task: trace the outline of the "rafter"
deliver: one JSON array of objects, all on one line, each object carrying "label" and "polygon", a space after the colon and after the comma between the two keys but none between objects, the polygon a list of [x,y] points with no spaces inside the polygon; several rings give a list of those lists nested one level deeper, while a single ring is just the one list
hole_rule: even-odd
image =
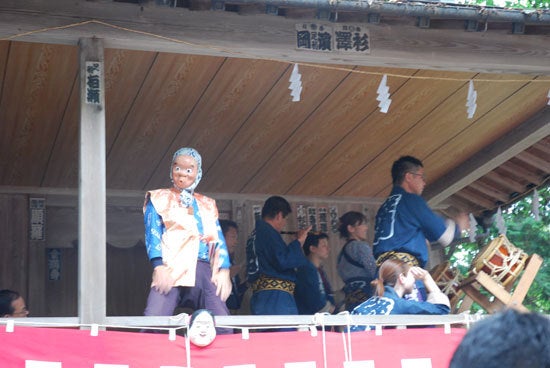
[{"label": "rafter", "polygon": [[516,158],[517,159],[537,168],[540,170],[547,172],[550,172],[550,161],[542,159],[526,151],[524,151],[515,156]]},{"label": "rafter", "polygon": [[491,198],[494,198],[502,202],[505,202],[509,200],[509,194],[497,189],[497,188],[486,183],[481,180],[477,180],[469,185],[469,187],[478,191],[486,195]]},{"label": "rafter", "polygon": [[540,177],[526,169],[526,168],[518,163],[514,162],[511,160],[500,166],[497,170],[500,172],[504,172],[514,176],[514,177],[523,179],[526,184],[530,184],[531,183],[536,185],[540,185],[544,178]]},{"label": "rafter", "polygon": [[435,205],[446,198],[505,162],[543,138],[550,134],[550,107],[545,107],[543,110],[517,128],[489,146],[479,152],[475,155],[466,163],[460,166],[449,175],[436,182],[432,183],[425,193],[425,196],[431,205]]},{"label": "rafter", "polygon": [[492,208],[496,205],[495,201],[488,200],[484,195],[470,188],[466,188],[454,194],[456,196],[477,205],[482,206],[485,208]]},{"label": "rafter", "polygon": [[515,192],[522,192],[526,189],[525,186],[519,183],[509,176],[502,174],[494,170],[485,175],[485,178],[491,181],[511,190]]}]

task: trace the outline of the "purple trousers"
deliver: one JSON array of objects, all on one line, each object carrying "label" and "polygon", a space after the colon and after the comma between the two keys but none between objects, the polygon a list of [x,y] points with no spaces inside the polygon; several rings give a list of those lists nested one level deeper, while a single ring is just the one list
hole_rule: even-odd
[{"label": "purple trousers", "polygon": [[[209,262],[199,261],[197,263],[195,287],[174,287],[166,294],[162,294],[152,287],[147,300],[147,305],[144,312],[144,316],[172,316],[176,307],[190,308],[194,311],[200,309],[206,309],[212,312],[215,316],[220,315],[230,315],[226,305],[216,293],[216,287],[211,280],[212,274]],[[221,334],[226,333],[233,333],[232,329],[217,328],[217,332]]]}]

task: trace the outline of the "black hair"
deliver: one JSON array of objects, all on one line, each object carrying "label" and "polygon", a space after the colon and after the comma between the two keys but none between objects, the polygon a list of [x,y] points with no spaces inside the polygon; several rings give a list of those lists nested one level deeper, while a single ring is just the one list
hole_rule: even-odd
[{"label": "black hair", "polygon": [[199,309],[195,311],[194,311],[191,316],[189,322],[189,326],[193,326],[192,325],[197,316],[203,313],[203,312],[207,313],[211,316],[215,326],[215,316],[212,311],[211,311],[207,309]]},{"label": "black hair", "polygon": [[230,228],[234,228],[238,231],[238,227],[237,223],[231,220],[225,219],[220,219],[219,222],[223,234],[226,235]]},{"label": "black hair", "polygon": [[401,184],[404,180],[406,173],[411,172],[416,172],[419,168],[423,167],[422,161],[412,156],[403,156],[396,160],[393,164],[391,170],[392,179],[393,185],[397,185]]},{"label": "black hair", "polygon": [[11,303],[16,300],[20,297],[19,293],[15,291],[7,289],[3,289],[5,290],[0,290],[0,318],[6,315],[10,315],[15,312],[14,308]]},{"label": "black hair", "polygon": [[313,246],[317,247],[319,245],[319,241],[322,239],[327,239],[329,238],[327,234],[325,233],[313,233],[309,232],[303,245],[304,254],[307,256],[311,253],[310,247]]},{"label": "black hair", "polygon": [[475,323],[471,329],[466,334],[454,353],[449,366],[451,368],[513,368],[517,367],[544,368],[550,367],[550,319],[546,316],[532,312],[522,312],[512,309],[507,309]]},{"label": "black hair", "polygon": [[276,217],[280,211],[285,219],[292,211],[290,205],[288,201],[282,197],[278,196],[270,196],[265,202],[262,209],[261,216],[264,219],[272,219]]},{"label": "black hair", "polygon": [[339,219],[339,225],[338,230],[341,238],[348,239],[350,235],[348,229],[348,225],[355,226],[362,224],[367,222],[366,216],[360,212],[354,211],[350,211],[342,215]]}]

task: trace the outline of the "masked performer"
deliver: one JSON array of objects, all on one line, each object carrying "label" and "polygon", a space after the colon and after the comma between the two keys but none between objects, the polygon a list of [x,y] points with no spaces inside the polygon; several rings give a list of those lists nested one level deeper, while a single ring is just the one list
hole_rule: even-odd
[{"label": "masked performer", "polygon": [[[229,315],[225,302],[231,291],[231,283],[229,275],[230,261],[226,245],[218,220],[218,211],[214,200],[194,191],[202,177],[201,156],[194,148],[182,148],[174,153],[171,165],[170,177],[173,183],[173,188],[148,191],[145,198],[144,211],[145,234],[147,253],[154,270],[151,287],[144,315],[149,316],[161,316],[172,315],[176,307],[211,310],[215,315]],[[232,331],[217,330],[222,333]]]}]

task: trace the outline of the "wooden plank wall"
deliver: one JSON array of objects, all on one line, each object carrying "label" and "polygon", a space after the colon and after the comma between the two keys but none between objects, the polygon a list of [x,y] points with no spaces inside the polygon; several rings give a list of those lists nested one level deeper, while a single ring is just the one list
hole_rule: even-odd
[{"label": "wooden plank wall", "polygon": [[10,289],[18,291],[26,299],[28,299],[28,292],[29,239],[28,235],[29,231],[28,206],[27,195],[10,195],[0,194],[0,254],[2,255],[0,259],[0,289]]},{"label": "wooden plank wall", "polygon": [[[332,285],[335,289],[342,288],[343,284],[336,272],[336,262],[337,256],[344,243],[337,233],[332,230],[330,220],[330,207],[336,208],[337,218],[348,211],[355,211],[364,212],[369,220],[369,242],[372,243],[373,233],[373,221],[377,207],[364,205],[358,202],[340,203],[334,203],[328,200],[300,200],[291,202],[293,212],[290,216],[286,228],[291,231],[299,228],[297,219],[298,207],[302,206],[307,218],[309,208],[314,208],[317,212],[317,221],[319,221],[319,209],[323,208],[327,210],[327,214],[329,242],[331,250],[329,258],[325,265],[325,269],[327,273]],[[263,201],[259,200],[245,200],[243,201],[236,200],[223,203],[219,203],[220,211],[224,217],[227,204],[231,206],[231,217],[239,226],[239,239],[236,257],[236,264],[244,265],[246,260],[245,249],[247,239],[254,226],[254,207],[261,209]],[[283,235],[285,241],[290,242],[295,238],[291,235]]]},{"label": "wooden plank wall", "polygon": [[[0,264],[1,286],[19,290],[25,297],[32,316],[53,317],[77,316],[78,312],[78,240],[78,226],[76,198],[72,198],[69,204],[49,204],[46,195],[46,241],[28,241],[28,198],[33,195],[7,195],[0,195],[0,252],[3,256]],[[152,269],[147,259],[143,241],[143,223],[140,206],[126,204],[121,206],[108,205],[107,210],[107,316],[123,316],[142,315],[150,283]],[[309,209],[315,209],[317,225],[320,221],[319,209],[326,209],[329,240],[331,253],[325,267],[334,289],[340,289],[343,285],[336,271],[336,258],[344,242],[333,229],[331,222],[331,207],[335,210],[335,219],[350,210],[364,212],[369,220],[369,242],[372,243],[374,218],[378,205],[357,201],[346,201],[326,199],[313,199],[304,197],[290,200],[293,210],[287,225],[288,230],[298,230],[297,210],[302,206],[307,220]],[[264,199],[227,199],[225,194],[223,199],[217,200],[220,217],[235,220],[239,226],[239,245],[236,256],[236,262],[244,266],[246,240],[254,225],[254,210],[261,210]],[[52,279],[48,266],[48,255],[52,250],[59,253],[59,279]],[[285,240],[292,241],[292,235],[285,235]],[[131,202],[140,203],[140,199]]]},{"label": "wooden plank wall", "polygon": [[[12,288],[21,292],[27,301],[32,317],[69,317],[78,315],[78,221],[75,197],[63,204],[56,203],[48,205],[48,198],[46,194],[46,240],[29,242],[28,237],[28,198],[33,195],[0,195],[0,253],[2,257],[0,263],[1,287]],[[147,259],[143,241],[143,220],[139,206],[125,204],[121,206],[108,205],[107,210],[107,316],[123,316],[142,315],[150,283],[152,269]],[[372,243],[374,218],[378,205],[364,202],[306,198],[290,200],[293,210],[287,225],[288,230],[298,230],[297,214],[299,207],[303,208],[307,221],[309,209],[315,209],[317,223],[320,227],[320,209],[326,209],[328,231],[331,254],[325,268],[334,289],[340,289],[343,285],[336,271],[336,259],[344,242],[333,229],[331,222],[331,208],[335,209],[335,219],[348,211],[357,211],[365,213],[369,221],[369,242]],[[217,201],[220,217],[235,220],[239,226],[239,243],[235,263],[243,265],[242,271],[244,276],[245,252],[246,240],[254,225],[254,209],[261,210],[264,199],[228,199],[226,195]],[[48,255],[53,250],[59,254],[59,279],[52,279],[48,266]],[[286,241],[292,241],[292,235],[284,235]]]}]

